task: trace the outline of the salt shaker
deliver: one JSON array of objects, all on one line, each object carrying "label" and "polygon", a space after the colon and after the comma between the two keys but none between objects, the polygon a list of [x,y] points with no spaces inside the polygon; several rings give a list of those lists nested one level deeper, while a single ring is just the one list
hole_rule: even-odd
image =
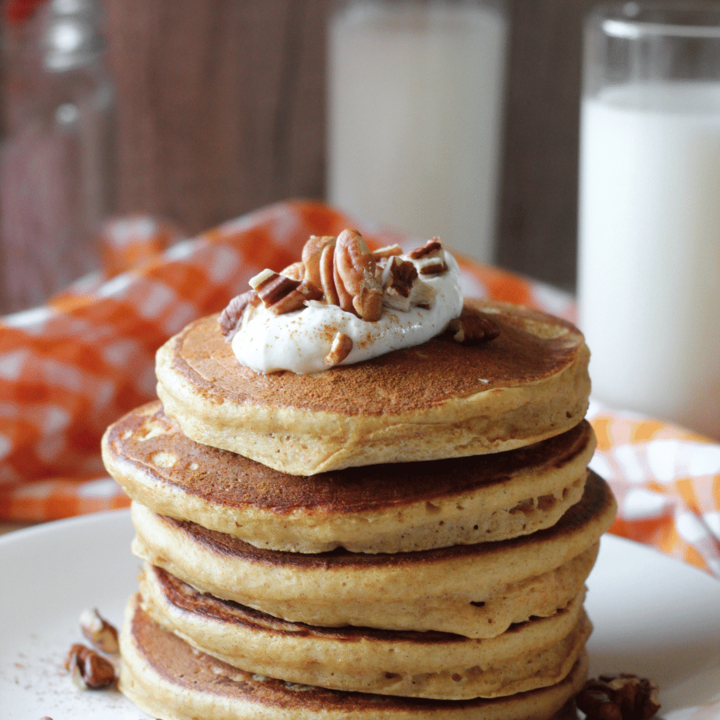
[{"label": "salt shaker", "polygon": [[46,0],[33,18],[16,18],[22,29],[9,22],[6,50],[9,89],[6,101],[5,137],[0,158],[0,310],[7,312],[28,308],[42,302],[80,276],[99,268],[100,256],[95,239],[100,223],[112,207],[114,91],[105,69],[99,10],[93,0]]},{"label": "salt shaker", "polygon": [[507,14],[503,0],[348,0],[337,3],[329,28],[328,198],[331,202],[365,220],[381,222],[423,239],[438,235],[449,248],[488,262],[493,255],[506,59]]}]

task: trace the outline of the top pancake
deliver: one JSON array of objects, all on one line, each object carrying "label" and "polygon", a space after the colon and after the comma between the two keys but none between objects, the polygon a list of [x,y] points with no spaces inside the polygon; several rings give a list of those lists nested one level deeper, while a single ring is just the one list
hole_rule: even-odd
[{"label": "top pancake", "polygon": [[299,375],[289,372],[261,374],[239,364],[221,333],[214,315],[194,322],[160,348],[157,355],[158,393],[168,415],[177,421],[186,435],[198,442],[235,452],[284,472],[303,476],[345,467],[484,454],[528,445],[570,429],[585,416],[590,386],[587,370],[589,352],[579,331],[569,323],[540,312],[504,303],[468,300],[465,307],[491,314],[501,329],[496,340],[477,346],[461,345],[445,333],[424,344],[390,353],[356,365],[336,367],[316,375]]}]

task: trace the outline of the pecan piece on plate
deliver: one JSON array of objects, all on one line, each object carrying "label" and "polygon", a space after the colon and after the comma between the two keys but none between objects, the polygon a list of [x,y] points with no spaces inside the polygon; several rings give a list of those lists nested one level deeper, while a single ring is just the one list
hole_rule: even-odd
[{"label": "pecan piece on plate", "polygon": [[658,687],[653,681],[628,673],[621,673],[613,675],[602,675],[597,679],[589,679],[576,698],[577,707],[584,712],[589,720],[646,720],[655,716],[660,707],[658,699]]},{"label": "pecan piece on plate", "polygon": [[79,644],[74,644],[70,649],[65,661],[65,668],[71,672],[73,682],[81,689],[94,689],[106,687],[112,684],[116,680],[115,670],[111,662],[89,647]]},{"label": "pecan piece on plate", "polygon": [[116,628],[100,615],[97,609],[86,609],[81,615],[79,620],[81,629],[86,638],[92,643],[94,647],[106,653],[113,654],[119,652],[118,639],[118,633]]}]

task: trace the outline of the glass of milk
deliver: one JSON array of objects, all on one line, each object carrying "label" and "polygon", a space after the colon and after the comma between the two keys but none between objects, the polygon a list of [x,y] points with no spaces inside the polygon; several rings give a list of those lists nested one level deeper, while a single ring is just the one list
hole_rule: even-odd
[{"label": "glass of milk", "polygon": [[337,4],[329,26],[328,99],[328,200],[362,219],[380,222],[425,239],[438,235],[449,248],[487,262],[492,259],[495,225],[503,107],[507,24],[504,0],[351,0]]},{"label": "glass of milk", "polygon": [[581,118],[579,245],[579,322],[592,353],[590,369],[595,397],[616,407],[630,409],[675,422],[720,440],[720,5],[702,7],[680,2],[673,5],[633,3],[601,6],[588,16],[585,30],[584,79]]}]

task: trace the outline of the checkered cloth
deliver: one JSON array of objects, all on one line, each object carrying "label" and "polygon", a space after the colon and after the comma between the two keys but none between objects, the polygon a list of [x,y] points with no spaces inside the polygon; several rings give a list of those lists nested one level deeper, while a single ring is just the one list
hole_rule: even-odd
[{"label": "checkered cloth", "polygon": [[[233,296],[246,289],[248,279],[265,268],[281,269],[298,259],[302,245],[310,234],[335,235],[348,226],[357,227],[374,247],[398,242],[408,249],[424,241],[363,224],[321,203],[293,202],[270,206],[163,250],[169,238],[159,243],[157,233],[118,231],[110,238],[116,245],[128,241],[128,258],[145,260],[106,281],[84,281],[53,299],[48,305],[6,317],[0,321],[0,515],[1,519],[38,521],[127,506],[129,500],[103,470],[98,444],[105,427],[129,410],[155,397],[154,352],[163,342],[195,317],[220,311]],[[620,514],[611,532],[654,546],[720,577],[720,446],[696,434],[668,424],[604,408],[593,402],[589,414],[600,442],[592,466],[609,481],[619,501]],[[501,270],[459,258],[465,295],[519,302],[573,320],[575,310],[572,296]],[[122,253],[115,246],[112,255],[115,270],[122,266]]]}]

